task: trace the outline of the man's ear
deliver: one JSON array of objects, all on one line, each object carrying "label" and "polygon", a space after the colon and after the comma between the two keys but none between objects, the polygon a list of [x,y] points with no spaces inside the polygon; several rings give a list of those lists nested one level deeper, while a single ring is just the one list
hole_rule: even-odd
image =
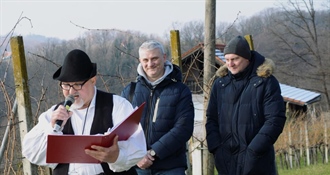
[{"label": "man's ear", "polygon": [[95,76],[91,78],[93,84],[95,85],[96,84],[97,76]]},{"label": "man's ear", "polygon": [[167,54],[163,54],[163,58],[165,62],[167,59]]}]

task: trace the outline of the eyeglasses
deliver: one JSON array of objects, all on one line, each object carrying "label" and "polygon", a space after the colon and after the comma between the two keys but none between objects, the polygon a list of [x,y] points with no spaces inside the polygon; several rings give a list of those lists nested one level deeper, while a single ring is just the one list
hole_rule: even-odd
[{"label": "eyeglasses", "polygon": [[67,84],[63,84],[61,81],[60,86],[63,90],[70,90],[71,86],[74,90],[81,90],[83,85],[90,79],[87,79],[87,80],[80,84],[72,84],[74,85]]}]

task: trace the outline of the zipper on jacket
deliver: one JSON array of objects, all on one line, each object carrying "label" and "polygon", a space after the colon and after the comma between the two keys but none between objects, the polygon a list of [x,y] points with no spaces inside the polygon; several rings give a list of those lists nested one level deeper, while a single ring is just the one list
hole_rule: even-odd
[{"label": "zipper on jacket", "polygon": [[[150,139],[149,132],[150,134],[149,130],[150,130],[149,126],[150,122],[150,114],[149,114],[145,121],[145,126],[144,130],[146,138],[146,141],[148,149],[149,149]],[[149,98],[149,111],[153,111],[151,110],[152,108],[152,101],[153,91],[155,90],[151,89],[151,92]]]},{"label": "zipper on jacket", "polygon": [[155,122],[157,117],[158,110],[159,100],[160,102],[160,97],[158,97],[156,101],[155,108],[154,109],[153,120],[151,121]]}]

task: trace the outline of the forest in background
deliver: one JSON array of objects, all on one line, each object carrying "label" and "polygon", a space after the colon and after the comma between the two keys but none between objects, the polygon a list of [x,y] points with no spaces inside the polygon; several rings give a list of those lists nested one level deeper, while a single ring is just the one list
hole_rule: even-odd
[{"label": "forest in background", "polygon": [[[226,44],[233,36],[250,34],[253,38],[255,49],[266,57],[273,59],[276,65],[275,75],[281,83],[317,92],[322,94],[322,103],[320,110],[329,111],[329,95],[330,37],[330,6],[324,1],[325,10],[316,10],[312,0],[303,0],[301,1],[291,1],[278,8],[267,9],[250,18],[239,18],[231,23],[217,22],[216,32],[217,42]],[[83,35],[73,40],[59,40],[55,38],[47,38],[39,42],[29,40],[29,36],[23,38],[25,44],[26,60],[29,80],[28,82],[30,93],[33,117],[36,123],[39,114],[63,99],[62,93],[58,83],[51,78],[53,74],[63,62],[65,56],[70,50],[78,48],[84,50],[97,65],[99,78],[97,84],[100,89],[117,94],[119,94],[125,85],[134,80],[137,74],[136,69],[138,62],[138,46],[148,39],[156,39],[163,43],[170,58],[170,39],[169,34],[163,37],[147,35],[137,31],[101,30],[93,30],[87,29]],[[15,100],[15,88],[11,63],[11,59],[0,59],[0,133],[4,132],[12,105]],[[180,33],[181,54],[204,41],[204,21],[191,21],[175,27]],[[1,165],[8,173],[19,167],[20,160],[13,158]],[[5,40],[1,40],[1,56],[7,48],[9,50],[9,38],[13,35],[9,34]],[[20,151],[20,147],[12,145],[8,154],[14,150]]]}]

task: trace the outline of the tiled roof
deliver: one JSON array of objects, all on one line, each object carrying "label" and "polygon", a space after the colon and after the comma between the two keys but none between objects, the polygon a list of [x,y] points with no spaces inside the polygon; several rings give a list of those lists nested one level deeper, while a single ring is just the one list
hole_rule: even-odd
[{"label": "tiled roof", "polygon": [[181,59],[184,59],[192,54],[197,51],[203,49],[204,45],[204,44],[201,43],[199,44],[187,51],[188,52],[183,53],[181,57],[183,58]]},{"label": "tiled roof", "polygon": [[285,101],[288,102],[302,106],[313,103],[317,101],[320,101],[321,95],[322,94],[295,87],[283,84],[280,84],[282,95]]},{"label": "tiled roof", "polygon": [[[184,59],[197,51],[205,49],[204,48],[204,43],[201,43],[197,45],[181,55],[182,59]],[[224,50],[222,49],[226,46],[223,44],[216,44],[215,47],[216,51],[215,51],[216,53],[216,57],[217,55],[217,50],[219,51]]]}]

